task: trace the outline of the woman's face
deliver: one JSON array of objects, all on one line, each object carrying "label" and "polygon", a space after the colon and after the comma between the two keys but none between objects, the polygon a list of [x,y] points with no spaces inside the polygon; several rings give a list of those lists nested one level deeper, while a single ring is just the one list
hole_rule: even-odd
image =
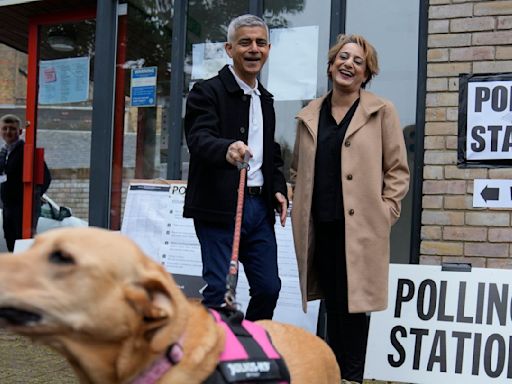
[{"label": "woman's face", "polygon": [[360,90],[361,86],[367,79],[366,70],[367,67],[363,48],[357,44],[353,43],[346,43],[339,51],[335,57],[334,62],[329,66],[329,70],[334,87],[335,86],[344,91],[355,92]]}]

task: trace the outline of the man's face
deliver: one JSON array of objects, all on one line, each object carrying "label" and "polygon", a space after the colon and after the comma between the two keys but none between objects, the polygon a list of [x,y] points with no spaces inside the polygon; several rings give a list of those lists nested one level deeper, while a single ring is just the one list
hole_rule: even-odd
[{"label": "man's face", "polygon": [[256,26],[257,27],[241,27],[235,31],[234,43],[227,42],[225,46],[228,56],[233,59],[233,66],[236,74],[249,85],[254,86],[256,78],[268,58],[270,47],[268,40],[267,32],[265,28]]},{"label": "man's face", "polygon": [[16,122],[9,123],[5,122],[0,122],[0,134],[5,143],[9,144],[9,145],[13,143],[18,139],[22,132],[22,130]]}]

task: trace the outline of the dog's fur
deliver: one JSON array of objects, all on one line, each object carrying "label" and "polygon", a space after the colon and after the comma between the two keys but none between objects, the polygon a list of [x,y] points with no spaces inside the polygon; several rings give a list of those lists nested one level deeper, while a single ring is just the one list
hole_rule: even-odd
[{"label": "dog's fur", "polygon": [[[214,370],[224,345],[224,332],[202,305],[187,300],[172,278],[162,267],[145,256],[134,243],[122,235],[105,230],[89,228],[53,230],[37,236],[32,247],[22,254],[0,254],[0,326],[52,347],[64,355],[76,372],[81,382],[93,384],[128,383],[161,356],[169,345],[181,339],[183,347],[183,359],[163,376],[159,383],[198,384],[204,381]],[[335,384],[341,382],[339,370],[333,353],[321,339],[297,327],[270,321],[260,321],[261,325],[269,332],[275,346],[287,363],[293,384]]]}]

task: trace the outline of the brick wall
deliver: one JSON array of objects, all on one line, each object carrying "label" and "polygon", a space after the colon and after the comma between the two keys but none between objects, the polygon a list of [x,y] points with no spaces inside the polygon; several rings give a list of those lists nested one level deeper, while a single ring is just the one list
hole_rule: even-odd
[{"label": "brick wall", "polygon": [[[89,169],[81,168],[83,169],[51,169],[52,175],[52,181],[47,193],[51,199],[61,206],[65,206],[71,208],[73,215],[83,220],[88,221],[89,205]],[[134,168],[125,168],[123,171],[123,176],[121,204],[121,220],[123,216],[124,209],[129,183],[133,178]]]},{"label": "brick wall", "polygon": [[500,1],[430,0],[429,11],[426,112],[423,196],[420,260],[421,264],[438,264],[442,262],[471,262],[475,267],[512,268],[512,210],[472,208],[473,179],[512,179],[512,168],[492,169],[481,168],[458,169],[457,162],[458,73],[491,73],[512,72],[512,0]]},{"label": "brick wall", "polygon": [[13,105],[18,104],[24,104],[26,95],[26,81],[27,55],[21,52],[19,52],[5,45],[0,44],[0,104],[9,104]]}]

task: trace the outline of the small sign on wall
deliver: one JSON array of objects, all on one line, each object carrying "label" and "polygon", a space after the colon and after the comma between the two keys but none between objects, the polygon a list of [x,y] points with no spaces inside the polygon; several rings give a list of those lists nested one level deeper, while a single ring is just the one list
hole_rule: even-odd
[{"label": "small sign on wall", "polygon": [[512,180],[492,179],[474,179],[473,198],[473,207],[482,207],[505,208],[512,208]]},{"label": "small sign on wall", "polygon": [[508,167],[512,166],[512,74],[505,74],[478,75],[464,74],[459,77],[459,133],[458,162],[459,166],[471,166],[490,167],[494,166]]}]

